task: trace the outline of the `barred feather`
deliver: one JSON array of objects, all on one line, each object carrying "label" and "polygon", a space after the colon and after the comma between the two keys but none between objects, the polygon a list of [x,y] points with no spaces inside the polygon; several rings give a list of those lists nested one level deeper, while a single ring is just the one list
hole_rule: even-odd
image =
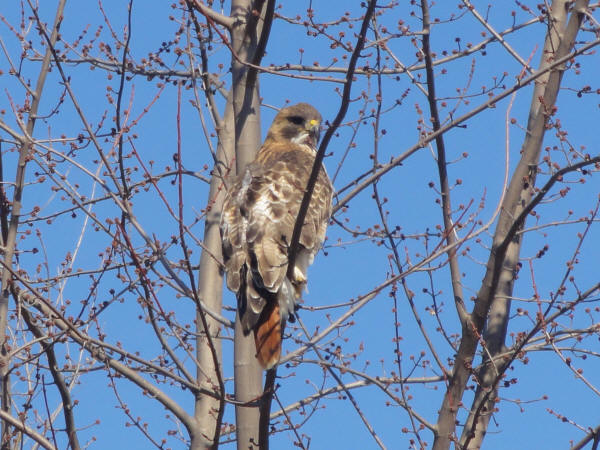
[{"label": "barred feather", "polygon": [[266,368],[272,367],[280,359],[283,324],[294,314],[297,301],[306,284],[307,269],[322,244],[331,210],[332,186],[323,166],[320,171],[301,233],[299,251],[292,280],[287,279],[288,248],[299,209],[315,158],[320,114],[308,104],[299,104],[284,109],[277,115],[256,158],[232,185],[225,200],[221,222],[224,258],[228,288],[235,292],[238,300],[238,310],[244,333],[254,331],[258,361]]}]

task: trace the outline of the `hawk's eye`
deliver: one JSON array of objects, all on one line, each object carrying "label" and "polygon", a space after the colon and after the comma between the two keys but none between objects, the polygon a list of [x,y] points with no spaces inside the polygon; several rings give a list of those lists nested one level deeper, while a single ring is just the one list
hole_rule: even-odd
[{"label": "hawk's eye", "polygon": [[304,122],[304,118],[300,116],[291,116],[287,118],[289,121],[297,125],[302,125]]}]

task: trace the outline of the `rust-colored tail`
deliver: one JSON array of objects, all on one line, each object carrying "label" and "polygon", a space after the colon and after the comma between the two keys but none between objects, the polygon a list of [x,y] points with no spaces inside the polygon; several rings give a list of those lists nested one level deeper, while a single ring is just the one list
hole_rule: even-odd
[{"label": "rust-colored tail", "polygon": [[281,352],[282,335],[281,334],[281,321],[278,300],[267,302],[254,329],[255,344],[257,353],[256,356],[263,368],[268,370],[278,363]]}]

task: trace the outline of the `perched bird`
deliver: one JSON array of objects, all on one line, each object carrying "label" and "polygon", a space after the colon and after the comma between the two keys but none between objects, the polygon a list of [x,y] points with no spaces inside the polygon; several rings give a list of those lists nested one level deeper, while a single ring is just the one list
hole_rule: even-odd
[{"label": "perched bird", "polygon": [[266,370],[279,363],[283,326],[287,320],[293,321],[298,300],[307,283],[307,269],[323,242],[331,210],[333,188],[325,169],[321,166],[302,229],[292,279],[287,278],[288,251],[299,210],[315,159],[321,121],[320,113],[309,104],[301,103],[281,109],[276,116],[254,161],[245,168],[228,190],[221,217],[222,245],[228,288],[236,293],[239,314],[244,334],[254,333],[257,359]]}]

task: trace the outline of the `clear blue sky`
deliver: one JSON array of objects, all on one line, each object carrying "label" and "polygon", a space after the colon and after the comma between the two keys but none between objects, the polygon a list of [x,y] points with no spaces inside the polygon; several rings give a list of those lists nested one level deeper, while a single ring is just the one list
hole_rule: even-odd
[{"label": "clear blue sky", "polygon": [[[519,381],[501,392],[500,412],[493,418],[484,445],[488,448],[566,448],[570,439],[577,441],[583,434],[547,412],[548,407],[584,426],[596,426],[597,399],[552,352],[531,353],[529,364],[516,363],[508,376]],[[474,214],[484,199],[477,219],[488,222],[499,198],[504,174],[505,122],[508,99],[445,135],[448,155],[450,182],[461,181],[453,190],[453,207],[472,203],[466,215]],[[320,306],[346,302],[382,283],[390,269],[387,249],[369,240],[359,241],[336,225],[328,233],[327,257],[320,254],[310,271],[306,304]],[[388,198],[389,223],[408,235],[435,231],[442,218],[430,181],[437,185],[437,168],[431,149],[425,147],[379,181],[380,195]],[[351,366],[372,376],[388,376],[397,369],[394,363],[394,318],[388,290],[383,292],[353,318],[357,324],[340,330],[341,336],[331,342],[342,345],[344,353],[358,353]],[[449,97],[443,114],[456,104],[457,87],[474,96],[454,112],[454,118],[487,100],[487,95],[477,95],[495,83],[512,86],[521,66],[495,42],[487,50],[445,65],[446,73],[437,76],[438,97]],[[81,432],[82,442],[94,435],[100,448],[150,448],[140,433],[126,427],[103,370],[83,375],[73,394],[81,403],[76,409],[78,426],[101,422]],[[406,75],[383,78],[383,110],[393,107],[397,99],[402,103],[382,116],[379,158],[383,163],[417,143],[419,108],[428,121],[427,100]],[[567,71],[558,103],[560,120],[573,146],[597,154],[598,101],[575,95],[586,83],[597,89],[598,56],[581,57],[581,76]],[[350,402],[334,397],[326,399],[299,432],[311,436],[310,448],[376,448]],[[138,125],[136,147],[146,162],[153,160],[156,173],[172,162],[176,147],[177,87],[169,86]],[[536,286],[544,299],[557,287],[583,224],[576,224],[528,233],[521,256],[532,257],[546,244],[550,245],[546,257],[533,261]],[[263,64],[299,63],[302,48],[302,63],[327,65],[344,53],[321,38],[308,37],[304,28],[275,21]],[[338,84],[306,81],[264,74],[260,79],[263,102],[274,107],[306,100],[318,108],[325,119],[332,120],[339,108]],[[182,16],[168,2],[134,2],[131,53],[138,61],[173,37],[176,26],[167,16]],[[386,406],[387,397],[374,387],[353,390],[360,407],[388,448],[407,448],[410,435],[400,431],[410,425],[406,412],[398,406]],[[140,320],[134,293],[121,305],[115,305],[100,323],[112,342],[119,341],[152,360],[158,353],[150,329]],[[480,42],[483,28],[472,16],[456,9],[456,2],[438,2],[431,11],[442,23],[433,27],[432,44],[437,54]],[[110,130],[114,107],[106,102],[107,86],[118,89],[118,76],[109,81],[103,71],[66,65],[74,90],[88,118],[96,127],[107,110],[104,130]],[[542,205],[527,226],[566,219],[583,217],[594,207],[598,190],[597,179],[588,177],[585,184],[573,183],[566,199]],[[185,91],[182,112],[182,149],[185,168],[208,174],[211,162],[196,109],[191,106],[192,91]],[[83,223],[83,216],[61,219],[43,230],[50,274],[56,274],[67,250],[72,252]],[[322,387],[324,371],[312,363],[292,369],[281,368],[278,395],[285,406]],[[356,139],[334,184],[338,190],[372,166],[373,120],[361,124]],[[136,197],[135,211],[146,230],[166,242],[178,230],[153,190]],[[155,437],[174,427],[161,405],[142,396],[138,388],[120,380],[120,391],[135,416],[143,416]],[[430,355],[403,295],[398,295],[403,375],[414,370],[409,356]],[[438,321],[426,310],[433,302],[424,289],[431,289],[428,273],[422,272],[408,277],[418,310],[444,362],[454,354],[441,335],[435,331]],[[64,39],[71,43],[89,23],[87,42],[103,19],[96,3],[70,1],[61,30]],[[460,259],[468,309],[483,275],[489,234],[483,234],[480,242],[468,242],[470,254]],[[278,12],[290,17],[305,16],[306,8],[312,3],[316,22],[334,21],[347,10],[355,17],[361,2],[286,2]],[[35,137],[78,135],[83,128],[68,98],[57,117],[38,122]],[[509,44],[534,67],[538,66],[545,26],[537,23],[508,37]],[[520,90],[509,115],[518,123],[510,127],[510,169],[517,161],[531,97],[531,87]],[[438,303],[443,305],[440,316],[448,333],[459,333],[447,268],[434,272],[433,281]],[[582,251],[576,273],[578,286],[584,290],[597,280],[598,227],[594,225]],[[410,385],[411,406],[434,424],[445,386]],[[351,202],[345,226],[364,230],[379,222],[370,187]],[[133,95],[132,117],[137,117],[157,91],[157,82],[136,76],[125,88],[125,106]],[[8,124],[14,126],[8,98],[22,104],[22,91],[8,73],[7,61],[0,57],[0,107]],[[58,195],[51,195],[44,186],[32,185],[24,193],[25,211],[39,204],[44,215],[65,207]],[[355,121],[364,105],[361,91],[370,98],[367,110],[375,107],[376,78],[357,77],[347,120]],[[198,180],[185,179],[185,217],[189,224],[206,203],[207,186]],[[87,230],[74,267],[98,268],[98,255],[108,243]],[[532,17],[511,2],[509,7],[496,6],[489,11],[489,20],[498,31],[513,25],[512,8],[518,24]],[[400,18],[418,32],[421,23],[410,13],[419,9],[401,1],[392,13],[385,13],[379,22],[395,31]],[[331,142],[326,165],[330,176],[335,173],[353,131],[346,125]],[[415,64],[419,36],[390,41],[390,48],[405,65]],[[102,4],[116,33],[121,35],[126,19],[126,2],[110,0]],[[344,312],[345,308],[301,313],[311,332]],[[161,302],[177,313],[183,323],[194,314],[192,305],[167,291]],[[402,257],[417,263],[427,251],[422,240],[406,239],[400,246]],[[54,106],[63,91],[53,71],[42,104],[42,115]],[[524,264],[514,291],[515,297],[529,299],[533,294],[529,266]],[[65,285],[64,297],[78,300],[87,295],[88,280],[74,278]],[[223,77],[229,87],[228,53],[217,45],[211,52],[211,71],[224,62]],[[592,382],[599,382],[600,364],[592,357],[577,363]],[[80,183],[82,194],[91,195],[90,179],[73,168],[67,174],[70,183]],[[4,23],[0,25],[0,34],[13,58],[18,56],[18,44]],[[164,386],[190,413],[194,408],[191,394]],[[291,448],[293,436],[285,432],[274,436],[272,448]],[[96,152],[90,147],[77,156],[90,170],[95,170]],[[15,3],[1,11],[10,24],[19,24],[19,6]],[[93,209],[100,218],[115,217],[120,213],[110,204]],[[19,261],[27,270],[39,263],[40,254],[24,254]],[[232,376],[231,344],[224,343],[225,375]],[[55,1],[41,4],[43,20],[52,23]],[[100,285],[97,302],[101,302],[116,279],[112,275]],[[559,146],[551,155],[560,162],[560,145],[551,130],[544,145]],[[517,318],[510,326],[511,331],[529,330],[528,318]],[[176,187],[163,180],[161,187],[173,203],[177,197]],[[38,63],[24,62],[25,77],[35,80]],[[267,106],[262,111],[263,133],[276,113]],[[588,327],[594,317],[577,317],[568,327]],[[4,178],[11,180],[15,154],[8,153]],[[355,41],[347,25],[329,27],[332,34],[345,30],[345,40]],[[416,368],[411,376],[431,376],[438,372]],[[32,27],[26,36],[39,48],[39,38]],[[585,339],[581,346],[598,350],[597,340]],[[106,25],[97,40],[112,42]],[[515,400],[530,402],[546,395],[549,399],[525,404],[522,412]],[[168,66],[176,60],[172,53],[162,55]],[[235,305],[234,295],[226,291],[225,303]],[[288,338],[283,351],[293,350],[297,346]],[[474,2],[479,11],[486,12],[487,2]],[[227,407],[226,421],[233,421],[233,407]],[[173,448],[184,448],[175,438],[167,444]],[[364,50],[373,65],[375,49]],[[440,240],[433,236],[428,244],[431,251]],[[465,13],[459,21],[447,20],[456,13]],[[433,442],[430,432],[422,431],[423,440]],[[203,236],[201,223],[193,228],[198,237]],[[349,384],[356,378],[346,373],[342,379]],[[516,305],[536,311],[534,303]],[[60,294],[53,289],[51,299],[59,302]],[[36,169],[32,166],[27,174],[33,181]],[[193,245],[196,261],[201,250]],[[334,383],[328,376],[325,388]],[[304,418],[293,414],[295,423]]]}]

